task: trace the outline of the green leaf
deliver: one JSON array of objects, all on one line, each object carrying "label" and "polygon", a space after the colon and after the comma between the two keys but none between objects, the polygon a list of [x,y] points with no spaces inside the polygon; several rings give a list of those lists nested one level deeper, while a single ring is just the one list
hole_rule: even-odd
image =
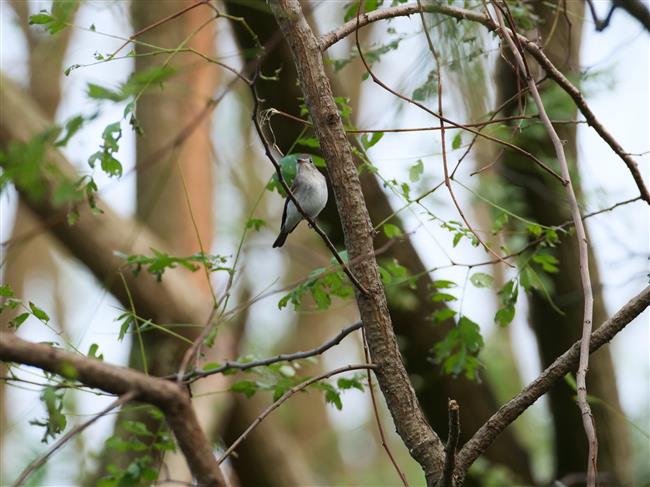
[{"label": "green leaf", "polygon": [[138,421],[123,421],[121,424],[122,428],[131,433],[137,435],[151,437],[156,436],[151,432],[150,432],[145,423]]},{"label": "green leaf", "polygon": [[0,297],[14,297],[14,293],[10,286],[6,284],[2,285],[0,285]]},{"label": "green leaf", "polygon": [[501,231],[503,227],[507,224],[509,219],[509,215],[508,214],[504,212],[500,212],[498,216],[496,217],[492,226],[492,233],[496,235],[497,233]]},{"label": "green leaf", "polygon": [[105,87],[92,83],[88,83],[87,88],[87,96],[92,99],[101,100],[108,100],[116,102],[119,102],[124,100],[128,97],[123,94]]},{"label": "green leaf", "polygon": [[452,142],[452,150],[456,150],[460,148],[462,143],[462,137],[460,132],[459,132],[453,137]]},{"label": "green leaf", "polygon": [[527,230],[533,237],[537,238],[541,236],[543,230],[541,226],[536,224],[530,224],[528,225],[527,226]]},{"label": "green leaf", "polygon": [[220,367],[221,367],[222,364],[218,362],[208,362],[210,363],[206,363],[202,368],[203,371],[209,371],[214,370]]},{"label": "green leaf", "polygon": [[246,229],[253,229],[256,231],[260,231],[261,228],[266,225],[266,221],[262,219],[252,218],[246,222]]},{"label": "green leaf", "polygon": [[54,17],[53,17],[44,11],[41,11],[40,13],[29,16],[29,25],[43,25],[48,24],[55,21]]},{"label": "green leaf", "polygon": [[463,236],[463,234],[461,233],[456,233],[454,236],[452,244],[453,244],[453,247],[456,247],[460,241]]},{"label": "green leaf", "polygon": [[103,354],[97,354],[99,347],[96,343],[93,343],[89,348],[89,350],[87,355],[90,359],[91,358],[99,360],[103,360],[104,357]]},{"label": "green leaf", "polygon": [[403,236],[403,233],[401,229],[397,226],[392,224],[387,223],[383,225],[383,231],[387,238],[399,237]]},{"label": "green leaf", "polygon": [[533,261],[541,266],[544,271],[550,273],[555,273],[559,272],[558,263],[559,265],[559,260],[555,257],[549,254],[535,254],[532,258]]},{"label": "green leaf", "polygon": [[420,158],[414,165],[409,168],[409,178],[411,182],[417,182],[420,178],[424,171],[424,167],[423,162]]},{"label": "green leaf", "polygon": [[431,317],[434,323],[439,323],[447,320],[452,318],[456,315],[456,311],[449,308],[442,308],[432,313]]},{"label": "green leaf", "polygon": [[337,387],[342,390],[345,390],[354,388],[359,390],[363,392],[364,391],[364,387],[361,381],[357,377],[345,378],[347,377],[342,377],[337,380]]},{"label": "green leaf", "polygon": [[496,313],[494,318],[496,323],[503,327],[504,327],[511,323],[515,315],[515,307],[511,305],[499,309]]},{"label": "green leaf", "polygon": [[26,320],[30,315],[30,313],[26,312],[20,314],[11,320],[9,322],[9,327],[12,328],[18,329]]},{"label": "green leaf", "polygon": [[478,288],[484,288],[491,287],[492,283],[493,283],[494,279],[493,277],[485,273],[477,272],[470,277],[470,280],[473,285]]},{"label": "green leaf", "polygon": [[431,298],[433,302],[448,302],[457,300],[458,299],[454,296],[450,294],[444,293],[434,293]]},{"label": "green leaf", "polygon": [[456,283],[452,281],[448,280],[435,280],[431,283],[431,287],[435,289],[446,289],[456,287]]},{"label": "green leaf", "polygon": [[362,135],[361,140],[362,145],[365,150],[369,149],[375,145],[383,138],[384,134],[383,132],[375,132],[371,134],[366,134]]},{"label": "green leaf", "polygon": [[257,391],[259,387],[257,383],[253,381],[247,380],[240,380],[242,381],[235,382],[230,388],[231,391],[234,392],[242,393],[248,398],[252,397]]},{"label": "green leaf", "polygon": [[[292,154],[281,158],[278,162],[280,166],[282,174],[288,186],[291,187],[292,184],[297,172],[297,154]],[[284,198],[288,197],[278,178],[277,174],[275,172],[267,184],[266,189],[270,191],[276,191]]]},{"label": "green leaf", "polygon": [[49,322],[50,318],[45,311],[38,307],[32,302],[30,300],[29,305],[32,315],[36,317],[38,319],[47,322]]}]

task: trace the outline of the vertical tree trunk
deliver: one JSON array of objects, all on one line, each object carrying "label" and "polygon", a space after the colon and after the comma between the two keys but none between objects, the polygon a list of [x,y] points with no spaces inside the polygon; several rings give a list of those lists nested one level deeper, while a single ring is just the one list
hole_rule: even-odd
[{"label": "vertical tree trunk", "polygon": [[[400,337],[401,349],[408,372],[421,378],[416,393],[428,420],[434,429],[445,439],[448,426],[446,397],[457,399],[461,407],[462,438],[467,439],[499,407],[487,382],[475,383],[445,375],[429,361],[431,347],[444,337],[450,325],[433,327],[429,316],[442,305],[430,300],[432,276],[426,274],[418,280],[415,294],[417,305],[411,308],[405,308],[389,298],[389,309],[396,334]],[[527,482],[532,479],[527,453],[508,429],[485,453],[489,461],[505,465],[522,480]],[[277,89],[277,82],[262,81],[259,88],[266,105],[299,116],[298,101],[302,95],[296,85],[288,84],[282,89]],[[366,172],[360,176],[364,196],[373,222],[378,222],[394,212],[378,180]],[[244,17],[263,43],[277,35],[277,27],[266,12],[234,2],[227,4],[228,12],[233,15]],[[390,259],[395,258],[413,274],[422,273],[427,269],[407,237],[387,250],[381,258]],[[296,76],[290,52],[286,43],[282,42],[266,54],[264,72],[271,72],[282,65],[282,76],[291,79]],[[332,241],[340,248],[343,244],[343,236],[337,211],[332,197],[319,219]],[[274,119],[274,135],[278,146],[283,150],[287,150],[298,136],[302,126],[284,120]],[[235,32],[242,48],[251,47],[250,38],[246,32],[235,25]],[[346,94],[339,88],[337,78],[331,77],[334,90],[340,95]],[[375,241],[375,248],[381,247],[386,241],[382,233]],[[468,478],[465,485],[471,485],[474,479]],[[392,221],[399,226],[399,217]]]},{"label": "vertical tree trunk", "polygon": [[[565,236],[554,254],[559,260],[559,273],[549,275],[553,285],[552,299],[565,314],[559,315],[541,293],[535,292],[529,297],[531,325],[536,335],[543,366],[547,366],[580,336],[582,319],[582,289],[578,270],[577,245],[574,236]],[[569,75],[574,77],[579,74],[581,33],[584,4],[580,2],[557,2],[551,7],[538,0],[533,4],[536,12],[541,18],[539,32],[547,54],[553,63]],[[556,225],[571,219],[562,187],[513,153],[506,153],[501,173],[506,182],[519,188],[529,216],[545,225]],[[564,475],[586,471],[587,445],[579,411],[575,403],[575,391],[565,383],[559,383],[549,394],[554,427],[556,477],[561,479]],[[594,405],[593,409],[599,438],[599,470],[612,476],[614,485],[629,485],[631,481],[629,464],[630,451],[627,427],[623,421],[599,405]],[[587,381],[589,393],[619,411],[620,406],[611,356],[608,348],[604,348],[591,357]],[[516,142],[540,158],[553,160],[554,152],[550,141],[545,133],[537,136],[524,132]],[[575,125],[556,125],[561,139],[566,141],[565,150],[575,173],[572,184],[580,192],[580,183],[575,166],[577,155]],[[568,97],[543,90],[554,102],[546,107],[551,118],[576,119],[576,109]],[[517,85],[511,66],[500,59],[498,70],[500,104],[516,93]],[[607,316],[600,290],[598,268],[590,251],[590,270],[596,295],[594,307],[594,323],[601,324]],[[510,115],[517,110],[517,103],[512,103],[506,110]]]},{"label": "vertical tree trunk", "polygon": [[[167,55],[136,57],[136,73],[168,66],[176,72],[159,91],[154,85],[139,97],[135,114],[144,133],[136,138],[137,172],[137,217],[166,243],[169,251],[175,255],[187,256],[202,250],[210,254],[213,232],[213,153],[210,138],[211,118],[206,116],[185,141],[171,150],[162,150],[187,126],[199,115],[208,99],[213,96],[217,82],[217,67],[190,53],[178,53],[172,56]],[[215,22],[204,25],[212,16],[209,6],[205,5],[193,9],[139,36],[139,40],[157,47],[175,49],[183,44],[209,56],[214,56]],[[148,374],[160,376],[176,372],[187,347],[176,338],[164,333],[154,332],[143,335]],[[133,0],[131,5],[132,25],[136,32],[194,3],[190,0],[168,0],[154,3],[144,0]],[[98,474],[102,475],[108,462],[125,467],[133,457],[133,451],[120,455],[105,448]],[[212,300],[206,274],[202,269],[190,275],[198,289],[202,290],[206,304],[206,321]],[[157,431],[161,425],[147,414],[121,412],[117,423],[125,419],[145,422],[151,431]],[[134,342],[131,349],[130,367],[143,369],[142,358],[138,345]],[[211,421],[218,408],[196,412],[203,423]],[[201,330],[197,328],[178,328],[181,333],[193,340]],[[169,323],[169,317],[160,314],[147,317],[158,323]],[[218,375],[199,386],[220,384]],[[146,52],[152,48],[137,46],[136,51]],[[216,348],[228,342],[217,340]],[[185,472],[175,472],[180,476],[189,475]],[[89,479],[89,486],[96,480]],[[121,432],[119,423],[116,432]]]}]

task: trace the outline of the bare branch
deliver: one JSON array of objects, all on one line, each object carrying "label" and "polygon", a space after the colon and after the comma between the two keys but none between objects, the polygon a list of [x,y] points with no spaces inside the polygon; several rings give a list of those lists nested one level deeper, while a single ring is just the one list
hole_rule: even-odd
[{"label": "bare branch", "polygon": [[445,450],[445,461],[443,471],[443,476],[439,484],[442,487],[452,487],[454,481],[453,477],[456,461],[456,453],[458,446],[460,435],[459,404],[454,400],[449,400],[448,405],[449,423],[448,432],[448,438]]},{"label": "bare branch", "polygon": [[[545,70],[548,76],[555,81],[563,90],[569,94],[586,120],[618,156],[623,160],[635,181],[643,200],[650,205],[650,193],[647,188],[635,160],[623,148],[595,116],[578,88],[571,83],[554,65],[535,42],[531,41],[524,36],[517,34],[517,39]],[[491,31],[496,31],[498,28],[497,24],[484,14],[465,9],[453,7],[443,4],[433,3],[424,5],[423,9],[427,12],[442,14],[460,20],[467,20],[481,24]],[[417,3],[379,9],[359,16],[358,28],[377,21],[402,16],[409,16],[420,12]],[[321,51],[327,50],[330,46],[354,32],[357,27],[357,22],[353,19],[334,30],[322,36],[319,43]]]},{"label": "bare branch", "polygon": [[52,455],[72,438],[84,430],[112,410],[126,403],[135,398],[136,394],[133,390],[121,396],[104,409],[87,421],[80,424],[73,428],[64,435],[45,452],[29,464],[18,477],[14,483],[14,487],[18,487],[24,483],[34,472],[47,462]]},{"label": "bare branch", "polygon": [[258,426],[272,411],[276,409],[284,402],[297,392],[302,390],[314,383],[337,374],[353,370],[366,369],[374,369],[376,366],[372,364],[361,364],[357,365],[348,365],[322,374],[307,380],[291,388],[262,412],[249,426],[230,446],[219,459],[217,463],[221,464],[246,438],[254,428]]},{"label": "bare branch", "polygon": [[[532,382],[512,399],[502,406],[472,437],[462,448],[458,455],[455,476],[462,477],[472,464],[507,427],[534,403],[537,399],[543,395],[560,379],[570,372],[576,370],[579,360],[581,344],[580,340],[572,345],[566,352],[559,357]],[[626,304],[608,320],[603,323],[591,336],[590,343],[590,353],[594,352],[610,341],[618,333],[650,305],[650,285]]]},{"label": "bare branch", "polygon": [[[587,398],[586,380],[589,358],[589,346],[588,339],[591,335],[593,319],[593,292],[590,275],[587,237],[578,202],[573,187],[563,144],[548,116],[536,85],[524,60],[524,54],[520,45],[516,45],[509,31],[506,31],[500,6],[494,2],[496,15],[500,26],[499,34],[504,38],[513,54],[521,72],[523,73],[546,130],[553,144],[563,177],[568,183],[565,188],[578,243],[580,276],[583,289],[584,302],[582,334],[580,356],[580,363],[577,376],[578,405],[581,411],[583,426],[589,442],[588,477],[587,486],[594,487],[596,482],[598,443],[595,428],[595,422]],[[508,8],[504,5],[508,16],[511,29],[516,29]]]},{"label": "bare branch", "polygon": [[[214,369],[202,371],[192,371],[187,373],[182,380],[185,383],[191,383],[201,378],[231,370],[238,370],[242,371],[257,367],[269,365],[280,362],[289,362],[319,355],[340,343],[346,336],[362,327],[362,322],[359,321],[341,330],[336,336],[316,348],[306,351],[297,352],[289,354],[281,354],[263,359],[247,362],[233,362],[227,361],[220,366]],[[176,374],[166,377],[169,379],[176,379]]]},{"label": "bare branch", "polygon": [[213,455],[210,443],[200,427],[186,391],[172,382],[160,378],[150,377],[132,369],[117,366],[83,356],[70,353],[47,345],[28,342],[12,334],[1,332],[0,337],[0,360],[7,362],[15,362],[36,367],[66,377],[72,376],[83,384],[117,395],[134,394],[138,400],[158,406],[164,412],[168,423],[174,434],[191,470],[201,485],[212,486],[225,486],[226,482]]}]

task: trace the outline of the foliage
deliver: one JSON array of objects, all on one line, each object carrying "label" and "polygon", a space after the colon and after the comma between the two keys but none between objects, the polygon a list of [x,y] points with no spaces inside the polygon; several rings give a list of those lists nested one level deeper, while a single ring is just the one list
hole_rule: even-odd
[{"label": "foliage", "polygon": [[78,4],[78,0],[55,0],[52,4],[51,12],[44,10],[40,10],[40,12],[29,17],[29,25],[41,25],[50,35],[54,35],[67,27],[70,19]]},{"label": "foliage", "polygon": [[137,255],[127,255],[121,252],[114,252],[117,256],[122,258],[126,261],[126,265],[131,268],[133,274],[137,276],[141,271],[143,267],[150,273],[160,282],[165,271],[169,269],[174,269],[178,265],[193,272],[197,271],[202,265],[210,272],[225,271],[231,273],[233,269],[225,265],[228,260],[225,256],[205,254],[201,252],[185,257],[172,256],[165,252],[152,248],[153,256]]},{"label": "foliage", "polygon": [[54,387],[48,386],[43,389],[41,398],[46,408],[47,418],[40,420],[31,420],[29,424],[44,427],[45,431],[41,441],[46,444],[49,438],[54,438],[64,430],[67,424],[66,416],[62,413],[64,391],[58,390]]},{"label": "foliage", "polygon": [[[296,371],[300,369],[300,362],[294,362],[290,364],[279,362],[264,367],[249,369],[245,371],[248,375],[258,376],[255,380],[249,379],[242,379],[234,382],[230,388],[232,392],[243,393],[248,399],[260,391],[267,391],[272,392],[272,400],[276,401],[291,389],[311,379],[311,377],[298,375]],[[308,387],[322,392],[326,402],[340,410],[344,407],[341,398],[341,392],[351,389],[356,389],[364,392],[364,376],[358,373],[351,376],[339,378],[335,383],[326,380],[322,380],[312,383]],[[252,361],[253,357],[245,357],[242,361]]]},{"label": "foliage", "polygon": [[[124,469],[113,464],[107,465],[108,475],[99,480],[98,487],[115,487],[149,485],[155,482],[158,478],[159,472],[154,459],[154,453],[162,454],[176,451],[176,445],[172,436],[168,430],[162,426],[155,431],[150,431],[148,427],[144,422],[126,420],[121,422],[120,427],[122,435],[116,434],[108,438],[105,443],[105,447],[118,453],[130,452],[134,454],[134,458]],[[152,418],[158,421],[162,419],[162,412],[156,408],[149,406],[146,411]]]},{"label": "foliage", "polygon": [[456,326],[449,331],[443,340],[435,344],[432,350],[434,362],[441,365],[445,373],[456,375],[463,374],[469,379],[474,380],[480,379],[478,373],[482,365],[477,357],[484,345],[478,324],[471,320],[465,316],[461,316]]}]

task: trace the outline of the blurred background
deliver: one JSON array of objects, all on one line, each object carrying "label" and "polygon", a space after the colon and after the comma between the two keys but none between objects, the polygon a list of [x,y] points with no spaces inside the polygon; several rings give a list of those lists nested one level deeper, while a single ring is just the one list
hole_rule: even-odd
[{"label": "blurred background", "polygon": [[[251,91],[230,72],[196,54],[201,53],[238,71],[249,65],[257,49],[247,25],[266,47],[259,88],[263,106],[305,118],[290,55],[264,2],[237,1],[214,4],[222,16],[203,4],[145,33],[107,60],[132,34],[194,3],[188,0],[71,2],[65,11],[65,28],[53,35],[29,21],[30,15],[59,8],[51,2],[10,0],[0,2],[0,58],[3,90],[19,87],[26,100],[21,118],[36,110],[54,126],[82,115],[83,125],[60,150],[81,175],[92,175],[103,203],[125,221],[141,220],[173,256],[202,251],[238,259],[231,288],[226,273],[181,272],[210,309],[210,293],[230,292],[229,312],[205,361],[270,355],[316,347],[359,318],[353,298],[333,297],[326,307],[306,294],[298,305],[279,306],[279,301],[313,270],[329,266],[331,255],[314,232],[301,224],[281,250],[270,248],[279,228],[284,198],[266,187],[274,172],[251,125]],[[544,259],[523,253],[514,270],[501,264],[474,266],[493,258],[454,226],[461,218],[444,186],[431,192],[443,179],[440,131],[389,132],[385,129],[435,127],[437,119],[396,97],[367,79],[351,36],[326,52],[333,88],[353,127],[385,131],[373,146],[368,135],[355,135],[363,161],[362,183],[372,221],[380,230],[376,242],[393,320],[408,371],[431,425],[446,439],[446,398],[458,399],[465,440],[500,406],[579,338],[582,305],[573,235],[560,234],[561,244],[543,249]],[[85,352],[95,343],[106,362],[143,368],[132,334],[119,341],[120,316],[130,305],[110,290],[112,276],[98,276],[87,260],[69,252],[9,185],[0,194],[1,277],[24,302],[31,301],[50,314],[49,327],[30,317],[16,333],[32,341],[55,341]],[[228,464],[241,485],[400,485],[379,440],[369,393],[352,389],[341,392],[342,410],[327,403],[320,392],[296,395],[263,423]],[[579,84],[597,117],[636,160],[648,181],[649,89],[649,36],[640,23],[619,9],[601,33],[581,1],[512,3],[523,26],[540,39],[553,62]],[[453,189],[468,220],[483,238],[516,251],[531,238],[530,221],[549,229],[570,219],[563,189],[517,153],[456,129],[447,131],[448,165],[457,167]],[[592,358],[588,381],[600,442],[599,466],[611,485],[644,485],[650,481],[650,330],[646,311]],[[468,485],[579,484],[586,459],[584,435],[570,380],[557,385],[509,428],[471,470]],[[501,105],[500,118],[536,111],[517,93],[517,81],[494,37],[478,26],[427,14],[427,28],[441,56],[444,115],[457,122],[484,121]],[[649,245],[648,212],[645,203],[637,201],[587,219],[596,297],[595,324],[601,323],[647,284]],[[632,198],[639,194],[625,165],[583,120],[570,101],[548,82],[541,85],[547,107],[558,128],[573,166],[584,215]],[[376,75],[392,88],[437,110],[435,65],[418,15],[374,24],[360,31],[360,41]],[[47,446],[41,442],[42,430],[29,422],[47,415],[41,396],[43,376],[31,368],[12,369],[24,382],[1,380],[1,485],[7,485]],[[110,463],[128,463],[129,452],[107,451],[105,442],[113,433],[117,413],[107,415],[66,446],[34,478],[33,485],[94,485]],[[249,399],[228,389],[239,376],[220,376],[196,383],[194,401],[206,430],[218,446],[229,445],[272,399],[262,390]],[[483,340],[480,371],[449,370],[431,349],[447,337],[453,320],[431,318],[447,308],[478,323]],[[487,134],[506,139],[554,165],[551,145],[537,120],[505,120],[486,129]],[[163,67],[174,69],[169,76],[137,94],[136,113],[142,136],[133,131],[124,112],[133,97],[114,100],[92,91],[90,84],[118,92],[130,78]],[[283,153],[317,153],[310,128],[276,113],[268,132]],[[352,336],[317,359],[295,366],[299,374],[309,375],[364,360],[360,336]],[[179,340],[165,335],[146,339],[148,373],[161,375],[178,369]],[[88,158],[100,148],[106,126],[120,121],[119,150],[113,154],[123,167],[121,178],[88,166]],[[302,3],[315,30],[322,34],[341,24],[354,2],[316,1]],[[72,389],[64,395],[63,409],[70,426],[103,409],[113,398]],[[423,485],[423,476],[402,444],[380,398],[380,413],[391,449],[412,485]],[[494,314],[505,305],[502,289],[510,281],[521,287],[512,323],[495,323]],[[339,249],[344,244],[332,196],[319,221]],[[165,455],[167,478],[189,480],[180,455]],[[432,289],[449,280],[454,300],[433,301]],[[172,326],[173,318],[154,311],[143,318]],[[179,333],[192,337],[200,323],[177,323]],[[609,12],[609,1],[594,2],[601,18]],[[189,137],[183,130],[197,121]]]}]

